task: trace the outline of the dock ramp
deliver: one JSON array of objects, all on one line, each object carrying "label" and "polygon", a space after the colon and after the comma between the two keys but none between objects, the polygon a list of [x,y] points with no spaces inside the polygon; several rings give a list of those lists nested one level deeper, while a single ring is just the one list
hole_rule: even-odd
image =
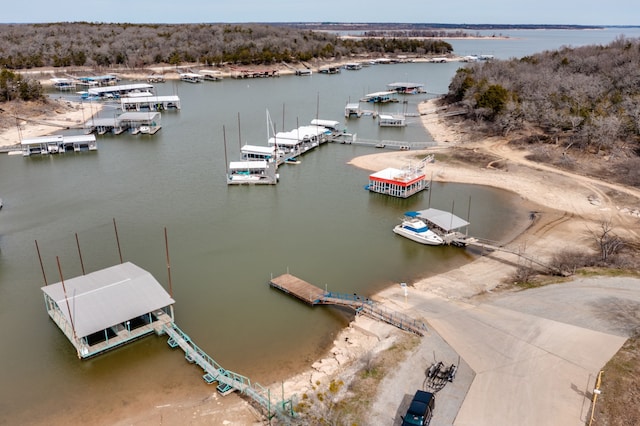
[{"label": "dock ramp", "polygon": [[188,335],[181,330],[175,323],[169,323],[162,328],[169,337],[167,344],[174,349],[178,347],[184,351],[186,360],[197,365],[202,368],[204,372],[203,379],[209,384],[217,383],[217,391],[223,395],[236,391],[247,396],[256,403],[266,412],[269,419],[275,416],[281,419],[290,419],[294,416],[292,400],[285,400],[272,404],[269,390],[257,383],[252,383],[249,378],[225,369],[195,344]]},{"label": "dock ramp", "polygon": [[427,332],[427,327],[423,322],[416,320],[402,314],[384,308],[368,298],[360,295],[324,291],[318,287],[290,274],[287,273],[271,279],[269,283],[271,287],[284,292],[312,306],[319,305],[328,305],[341,306],[353,309],[356,314],[361,314],[366,315],[374,319],[386,322],[403,330],[422,336]]}]

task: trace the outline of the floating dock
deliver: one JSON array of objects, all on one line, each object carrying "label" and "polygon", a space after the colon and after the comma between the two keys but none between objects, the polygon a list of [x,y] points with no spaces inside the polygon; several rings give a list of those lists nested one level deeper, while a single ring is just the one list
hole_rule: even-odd
[{"label": "floating dock", "polygon": [[164,325],[173,321],[173,307],[174,301],[150,273],[128,261],[124,263],[42,287],[47,311],[50,317],[58,326],[76,349],[79,358],[86,358],[94,356],[154,332],[161,334]]},{"label": "floating dock", "polygon": [[427,327],[423,322],[413,319],[399,313],[381,307],[373,301],[366,297],[355,294],[340,293],[325,291],[316,286],[290,274],[287,273],[271,279],[269,283],[270,286],[298,299],[311,306],[322,305],[330,305],[347,307],[352,309],[358,314],[363,314],[375,319],[385,322],[406,331],[422,336],[427,332]]},{"label": "floating dock", "polygon": [[21,147],[23,156],[28,156],[36,154],[46,155],[47,154],[54,154],[70,152],[91,151],[97,150],[97,144],[95,135],[53,135],[41,137],[25,139],[21,140]]}]

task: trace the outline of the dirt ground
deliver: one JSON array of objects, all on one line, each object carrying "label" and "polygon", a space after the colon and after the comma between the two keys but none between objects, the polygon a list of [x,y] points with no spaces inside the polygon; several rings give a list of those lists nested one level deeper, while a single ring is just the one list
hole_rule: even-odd
[{"label": "dirt ground", "polygon": [[[546,418],[537,417],[515,424],[585,424],[595,375],[625,341],[625,332],[610,329],[594,330],[575,319],[554,318],[552,313],[523,312],[522,305],[498,308],[493,301],[487,305],[484,298],[498,291],[517,266],[517,259],[506,253],[495,252],[445,274],[410,283],[411,301],[404,301],[398,287],[392,287],[373,297],[377,301],[414,317],[431,321],[431,332],[398,368],[398,373],[384,379],[370,419],[363,419],[361,424],[397,424],[408,394],[422,382],[425,365],[438,357],[446,357],[448,362],[460,362],[463,366],[455,385],[445,389],[454,403],[439,409],[443,419],[435,424],[509,424],[497,420],[485,407],[505,407],[504,398],[482,399],[479,392],[501,383],[525,386],[528,391],[523,394],[508,386],[499,389],[515,401],[506,420],[518,415],[528,415],[537,382],[527,383],[517,370],[490,364],[487,360],[496,359],[495,347],[501,348],[508,359],[511,347],[519,348],[541,362],[534,368],[557,370],[560,358],[571,359],[569,375],[559,382],[548,382],[560,406],[541,396],[537,407],[548,413],[554,413],[566,423],[539,423]],[[608,219],[616,229],[623,229],[627,237],[637,239],[640,231],[640,190],[613,184],[528,161],[523,150],[512,150],[505,139],[472,140],[469,133],[446,124],[437,113],[434,102],[420,105],[423,123],[438,144],[435,148],[422,152],[406,151],[378,153],[352,159],[351,165],[376,172],[387,167],[405,168],[417,155],[428,153],[436,154],[436,162],[429,165],[435,181],[456,182],[491,186],[512,191],[537,207],[537,220],[524,232],[508,243],[544,262],[560,247],[590,247],[584,231]],[[283,384],[285,395],[301,395],[335,379],[347,382],[368,355],[392,346],[400,331],[358,316],[353,323],[338,336],[326,357],[309,366],[309,370],[288,379]],[[214,391],[208,397],[192,396],[159,406],[155,406],[153,393],[125,412],[115,413],[105,424],[133,425],[180,424],[205,425],[261,424],[261,419],[245,400],[232,395],[233,402],[221,405]],[[524,328],[513,330],[504,329],[493,337],[494,347],[475,340],[478,336],[459,334],[459,329],[471,324],[481,336],[490,330],[480,324],[493,324],[494,329],[500,328],[496,317],[519,324]],[[34,136],[50,133],[56,128],[24,120],[19,129],[7,128],[0,132],[0,145],[11,144],[20,132]],[[488,163],[471,164],[449,159],[449,152],[462,146],[479,153],[479,157],[490,159]],[[511,339],[522,331],[552,340],[557,344],[550,348],[534,338],[514,340],[514,345],[502,347],[506,335]],[[70,110],[54,117],[63,124],[80,120],[84,112],[69,105]],[[592,359],[574,359],[582,350],[575,345],[598,352]],[[581,335],[581,340],[563,343],[562,336]],[[469,323],[456,323],[452,318],[462,317],[464,312]],[[627,290],[636,298],[638,285]],[[483,353],[487,358],[482,363],[475,354]],[[502,375],[491,375],[490,370],[503,371]],[[281,391],[279,383],[273,390],[278,395]],[[536,324],[533,329],[525,328],[525,324]],[[549,355],[544,355],[539,352],[540,346]],[[589,315],[586,307],[581,315]],[[501,167],[495,167],[497,158]],[[572,327],[563,325],[566,320]]]}]

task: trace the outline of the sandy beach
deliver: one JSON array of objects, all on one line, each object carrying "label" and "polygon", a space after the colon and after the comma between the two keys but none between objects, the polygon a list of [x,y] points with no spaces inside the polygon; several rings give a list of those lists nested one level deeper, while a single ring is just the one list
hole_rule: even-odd
[{"label": "sandy beach", "polygon": [[[426,151],[381,152],[352,159],[350,165],[375,172],[387,167],[404,167],[418,155],[432,152],[437,160],[430,166],[434,181],[485,185],[512,191],[532,205],[531,210],[537,212],[536,219],[504,242],[542,261],[547,261],[560,247],[589,248],[590,240],[584,236],[586,230],[595,228],[604,220],[609,220],[617,227],[623,227],[630,236],[638,237],[640,230],[639,217],[640,191],[566,172],[527,160],[525,151],[513,150],[503,138],[472,140],[463,130],[445,123],[444,118],[436,113],[435,100],[420,104],[423,124],[438,145]],[[516,257],[507,253],[495,252],[476,259],[462,267],[444,274],[429,277],[409,284],[413,302],[403,299],[398,285],[372,296],[373,300],[415,318],[436,323],[436,316],[416,302],[437,299],[442,305],[464,303],[467,309],[489,295],[500,290],[506,280],[516,269],[518,262]],[[402,332],[364,317],[358,317],[337,337],[326,357],[313,363],[308,370],[275,385],[272,393],[279,395],[283,388],[286,395],[307,393],[336,379],[348,382],[369,355],[390,347],[402,336]],[[221,407],[214,388],[206,395],[192,395],[168,405],[156,406],[152,393],[124,411],[113,413],[111,419],[100,418],[108,424],[131,425],[180,424],[205,425],[262,424],[259,416],[246,401],[234,395],[227,397],[232,402]],[[12,145],[24,138],[50,134],[66,124],[79,125],[93,113],[97,113],[95,105],[90,112],[87,105],[54,99],[58,109],[32,120],[22,120],[19,127],[2,129],[0,133],[0,145]],[[447,152],[462,145],[466,148],[492,154],[502,162],[500,169],[492,165],[476,166],[443,160]],[[407,375],[415,375],[409,366],[418,357],[425,358],[434,351],[426,338],[397,370],[406,371],[388,379],[385,388],[399,392]],[[373,409],[371,424],[381,420],[385,408]],[[602,358],[610,357],[620,341],[610,338],[610,350],[603,353]],[[601,345],[600,336],[590,336],[589,345]],[[397,405],[396,401],[377,401],[378,406]],[[381,391],[380,399],[394,398]],[[440,344],[446,346],[450,343],[445,337]],[[467,415],[459,402],[462,418]],[[573,406],[577,401],[569,399],[568,405]],[[469,386],[474,377],[470,372]]]},{"label": "sandy beach", "polygon": [[32,105],[20,104],[16,109],[8,106],[3,106],[6,116],[0,128],[0,146],[20,145],[21,140],[49,135],[65,129],[78,129],[78,133],[82,131],[83,124],[93,116],[97,115],[103,109],[103,105],[96,103],[77,102],[55,97],[49,99],[47,104]]}]

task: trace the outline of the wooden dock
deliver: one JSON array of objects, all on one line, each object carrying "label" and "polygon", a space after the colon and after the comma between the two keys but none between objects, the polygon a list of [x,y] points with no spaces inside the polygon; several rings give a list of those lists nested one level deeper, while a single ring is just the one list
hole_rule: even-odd
[{"label": "wooden dock", "polygon": [[320,288],[288,273],[270,279],[270,286],[286,293],[312,306],[319,305],[328,305],[341,306],[353,309],[356,314],[363,314],[377,320],[383,321],[406,331],[422,336],[426,333],[427,329],[426,325],[422,322],[411,318],[399,313],[383,308],[367,297],[361,296],[354,293],[350,294],[332,292],[324,291]]},{"label": "wooden dock", "polygon": [[299,278],[287,273],[274,278],[270,282],[270,286],[278,289],[297,298],[302,301],[310,305],[320,304],[325,294],[323,290]]}]

